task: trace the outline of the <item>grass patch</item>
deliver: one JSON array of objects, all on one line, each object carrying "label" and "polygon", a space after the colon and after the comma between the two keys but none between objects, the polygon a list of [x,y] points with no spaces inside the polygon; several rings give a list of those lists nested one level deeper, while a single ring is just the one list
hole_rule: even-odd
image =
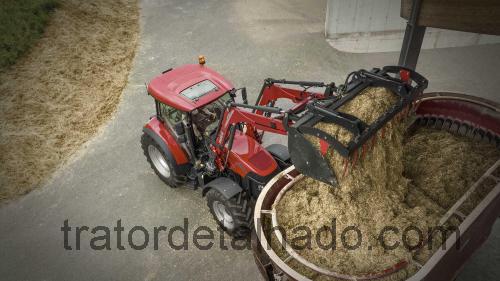
[{"label": "grass patch", "polygon": [[40,37],[49,18],[51,13],[59,2],[55,0],[0,0],[0,69],[13,64],[20,55],[30,48],[34,41]]}]

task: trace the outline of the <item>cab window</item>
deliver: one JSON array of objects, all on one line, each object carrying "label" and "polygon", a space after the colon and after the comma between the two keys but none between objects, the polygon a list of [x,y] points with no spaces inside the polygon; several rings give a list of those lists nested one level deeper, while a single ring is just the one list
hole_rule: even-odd
[{"label": "cab window", "polygon": [[160,117],[171,124],[176,124],[182,121],[182,111],[176,109],[160,102],[158,102],[159,112]]},{"label": "cab window", "polygon": [[218,99],[219,102],[223,105],[225,105],[231,98],[229,93],[227,93],[225,94]]},{"label": "cab window", "polygon": [[181,95],[191,100],[197,100],[201,97],[211,92],[217,91],[218,89],[216,85],[209,80],[204,80],[202,81],[197,83],[187,88],[180,92]]}]

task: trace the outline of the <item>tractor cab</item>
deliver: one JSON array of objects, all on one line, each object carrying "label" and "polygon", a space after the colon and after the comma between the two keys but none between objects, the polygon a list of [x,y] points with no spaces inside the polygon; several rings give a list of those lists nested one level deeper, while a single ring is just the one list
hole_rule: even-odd
[{"label": "tractor cab", "polygon": [[232,84],[217,73],[209,68],[199,64],[195,65],[193,64],[165,71],[159,76],[153,79],[148,86],[148,93],[153,96],[156,102],[157,115],[176,133],[183,132],[181,122],[186,113],[192,115],[196,133],[203,134],[205,130],[210,126],[214,126],[215,121],[219,119],[224,107],[224,103],[229,99],[228,91],[234,88]]}]

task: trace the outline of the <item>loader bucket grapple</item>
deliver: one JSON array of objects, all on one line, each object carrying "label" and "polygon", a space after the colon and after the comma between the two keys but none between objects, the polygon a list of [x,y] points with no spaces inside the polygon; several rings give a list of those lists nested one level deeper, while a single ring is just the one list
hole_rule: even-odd
[{"label": "loader bucket grapple", "polygon": [[[289,126],[288,120],[291,116],[285,116],[284,120],[285,128],[288,132],[288,146],[293,165],[303,174],[331,185],[336,186],[338,182],[335,174],[326,158],[326,151],[331,148],[349,161],[356,161],[360,154],[357,150],[368,146],[363,146],[369,139],[374,140],[378,131],[394,118],[409,111],[416,97],[422,93],[428,83],[424,77],[412,70],[398,66],[387,66],[381,69],[374,69],[370,71],[362,70],[350,73],[347,77],[345,83],[338,88],[338,93],[324,99],[314,100],[307,104],[304,114],[296,120],[294,124]],[[342,106],[351,100],[355,99],[362,91],[370,87],[385,87],[397,96],[397,100],[389,110],[382,114],[372,124],[367,124],[355,116],[339,111]],[[350,132],[352,137],[346,144],[341,142],[335,137],[314,126],[320,123],[332,123],[342,127]],[[315,147],[308,139],[312,137],[319,138],[320,142],[320,148]]]}]

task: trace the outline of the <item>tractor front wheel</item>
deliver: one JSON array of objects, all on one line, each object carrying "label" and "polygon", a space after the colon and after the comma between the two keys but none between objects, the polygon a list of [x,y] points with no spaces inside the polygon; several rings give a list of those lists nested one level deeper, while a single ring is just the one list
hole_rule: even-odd
[{"label": "tractor front wheel", "polygon": [[253,209],[249,200],[245,197],[243,192],[242,192],[231,198],[227,199],[218,191],[214,189],[210,189],[206,194],[207,204],[214,218],[227,233],[237,238],[244,238],[249,235],[252,227],[252,215]]},{"label": "tractor front wheel", "polygon": [[173,188],[177,187],[183,183],[182,177],[177,174],[175,170],[176,163],[172,163],[169,159],[165,154],[162,149],[151,137],[146,134],[142,134],[141,143],[144,154],[146,157],[148,162],[159,178]]}]

